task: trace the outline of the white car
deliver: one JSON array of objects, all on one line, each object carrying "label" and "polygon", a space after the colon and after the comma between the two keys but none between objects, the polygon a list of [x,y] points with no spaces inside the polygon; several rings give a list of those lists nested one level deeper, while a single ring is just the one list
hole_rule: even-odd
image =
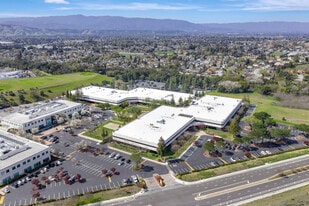
[{"label": "white car", "polygon": [[235,161],[237,160],[232,157],[229,159],[234,162],[237,162]]},{"label": "white car", "polygon": [[10,193],[10,190],[7,188],[5,188],[1,191],[7,194],[8,193]]},{"label": "white car", "polygon": [[137,183],[139,181],[137,175],[132,175],[131,178],[132,178],[134,183]]}]

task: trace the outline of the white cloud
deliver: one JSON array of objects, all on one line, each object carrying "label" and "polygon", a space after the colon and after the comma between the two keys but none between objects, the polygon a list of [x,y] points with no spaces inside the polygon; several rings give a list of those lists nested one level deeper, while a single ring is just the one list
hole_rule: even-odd
[{"label": "white cloud", "polygon": [[264,11],[262,10],[269,11],[298,11],[296,10],[302,11],[309,10],[309,1],[307,0],[264,0],[248,1],[244,0],[242,6],[242,10],[259,10]]},{"label": "white cloud", "polygon": [[180,4],[168,5],[163,4],[151,3],[131,3],[129,4],[80,4],[74,7],[62,7],[57,9],[62,10],[78,10],[76,9],[83,10],[134,10],[138,11],[155,10],[189,10],[198,9],[202,7]]},{"label": "white cloud", "polygon": [[45,3],[49,3],[60,4],[69,4],[69,2],[65,0],[44,0]]}]

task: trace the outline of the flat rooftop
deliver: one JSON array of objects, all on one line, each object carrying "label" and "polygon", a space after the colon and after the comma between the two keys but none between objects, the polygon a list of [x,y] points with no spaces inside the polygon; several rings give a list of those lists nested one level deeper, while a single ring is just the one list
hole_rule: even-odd
[{"label": "flat rooftop", "polygon": [[191,94],[176,92],[156,89],[146,88],[141,87],[133,89],[128,91],[109,88],[94,86],[89,86],[87,87],[81,88],[82,93],[84,99],[100,102],[106,102],[114,104],[120,104],[125,101],[145,101],[149,99],[154,100],[163,100],[170,101],[174,98],[176,105],[181,97],[183,101],[188,99],[192,96]]},{"label": "flat rooftop", "polygon": [[17,162],[21,160],[26,159],[30,157],[47,149],[49,147],[22,137],[0,130],[0,168],[4,168],[8,167]]},{"label": "flat rooftop", "polygon": [[194,119],[193,117],[185,117],[179,115],[181,108],[172,107],[166,106],[161,106],[151,112],[150,112],[128,124],[113,132],[113,136],[120,137],[131,141],[140,143],[154,147],[157,147],[158,142],[161,136],[166,142],[176,133],[183,130],[184,127],[192,123]]},{"label": "flat rooftop", "polygon": [[182,113],[182,114],[194,116],[196,121],[201,121],[206,123],[210,123],[214,125],[222,125],[226,123],[230,116],[234,114],[235,110],[237,110],[241,104],[242,100],[233,98],[215,96],[209,95],[207,95],[198,100],[193,100],[190,106],[184,109]]},{"label": "flat rooftop", "polygon": [[65,100],[56,100],[54,101],[48,101],[38,102],[34,104],[30,105],[24,105],[17,108],[11,110],[9,109],[6,110],[1,112],[1,119],[5,120],[9,122],[13,122],[19,124],[27,123],[28,122],[35,119],[39,119],[49,115],[55,114],[65,110],[71,107],[75,107],[81,104]]}]

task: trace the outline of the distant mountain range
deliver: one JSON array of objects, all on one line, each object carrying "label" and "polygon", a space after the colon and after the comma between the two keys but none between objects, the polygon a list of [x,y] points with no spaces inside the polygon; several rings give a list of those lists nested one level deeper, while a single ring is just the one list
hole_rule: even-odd
[{"label": "distant mountain range", "polygon": [[197,24],[186,21],[166,19],[134,18],[130,18],[107,16],[94,16],[72,15],[70,16],[35,17],[13,18],[0,18],[0,36],[19,36],[42,35],[96,35],[104,33],[113,33],[110,31],[123,31],[123,34],[138,33],[169,33],[167,32],[186,34],[214,34],[218,33],[223,34],[231,33],[242,34],[254,33],[267,34],[309,34],[309,22],[304,23],[296,22],[261,22],[239,23],[233,23],[217,24],[213,23],[205,24]]}]

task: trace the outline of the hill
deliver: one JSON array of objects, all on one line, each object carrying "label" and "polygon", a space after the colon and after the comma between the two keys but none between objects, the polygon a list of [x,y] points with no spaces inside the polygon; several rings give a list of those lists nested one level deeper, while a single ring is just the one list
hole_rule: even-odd
[{"label": "hill", "polygon": [[282,34],[309,34],[309,22],[305,23],[295,22],[259,22],[237,23],[215,24],[197,24],[182,20],[162,19],[140,18],[130,18],[111,16],[93,16],[72,15],[68,16],[33,17],[5,18],[0,18],[0,36],[13,35],[80,35],[96,35],[109,33],[114,34],[109,31],[123,31],[123,34],[140,33],[141,31],[152,34],[150,32],[158,33],[162,32],[164,33],[173,31],[188,34],[199,34],[230,33],[239,33],[244,34],[249,33]]}]

